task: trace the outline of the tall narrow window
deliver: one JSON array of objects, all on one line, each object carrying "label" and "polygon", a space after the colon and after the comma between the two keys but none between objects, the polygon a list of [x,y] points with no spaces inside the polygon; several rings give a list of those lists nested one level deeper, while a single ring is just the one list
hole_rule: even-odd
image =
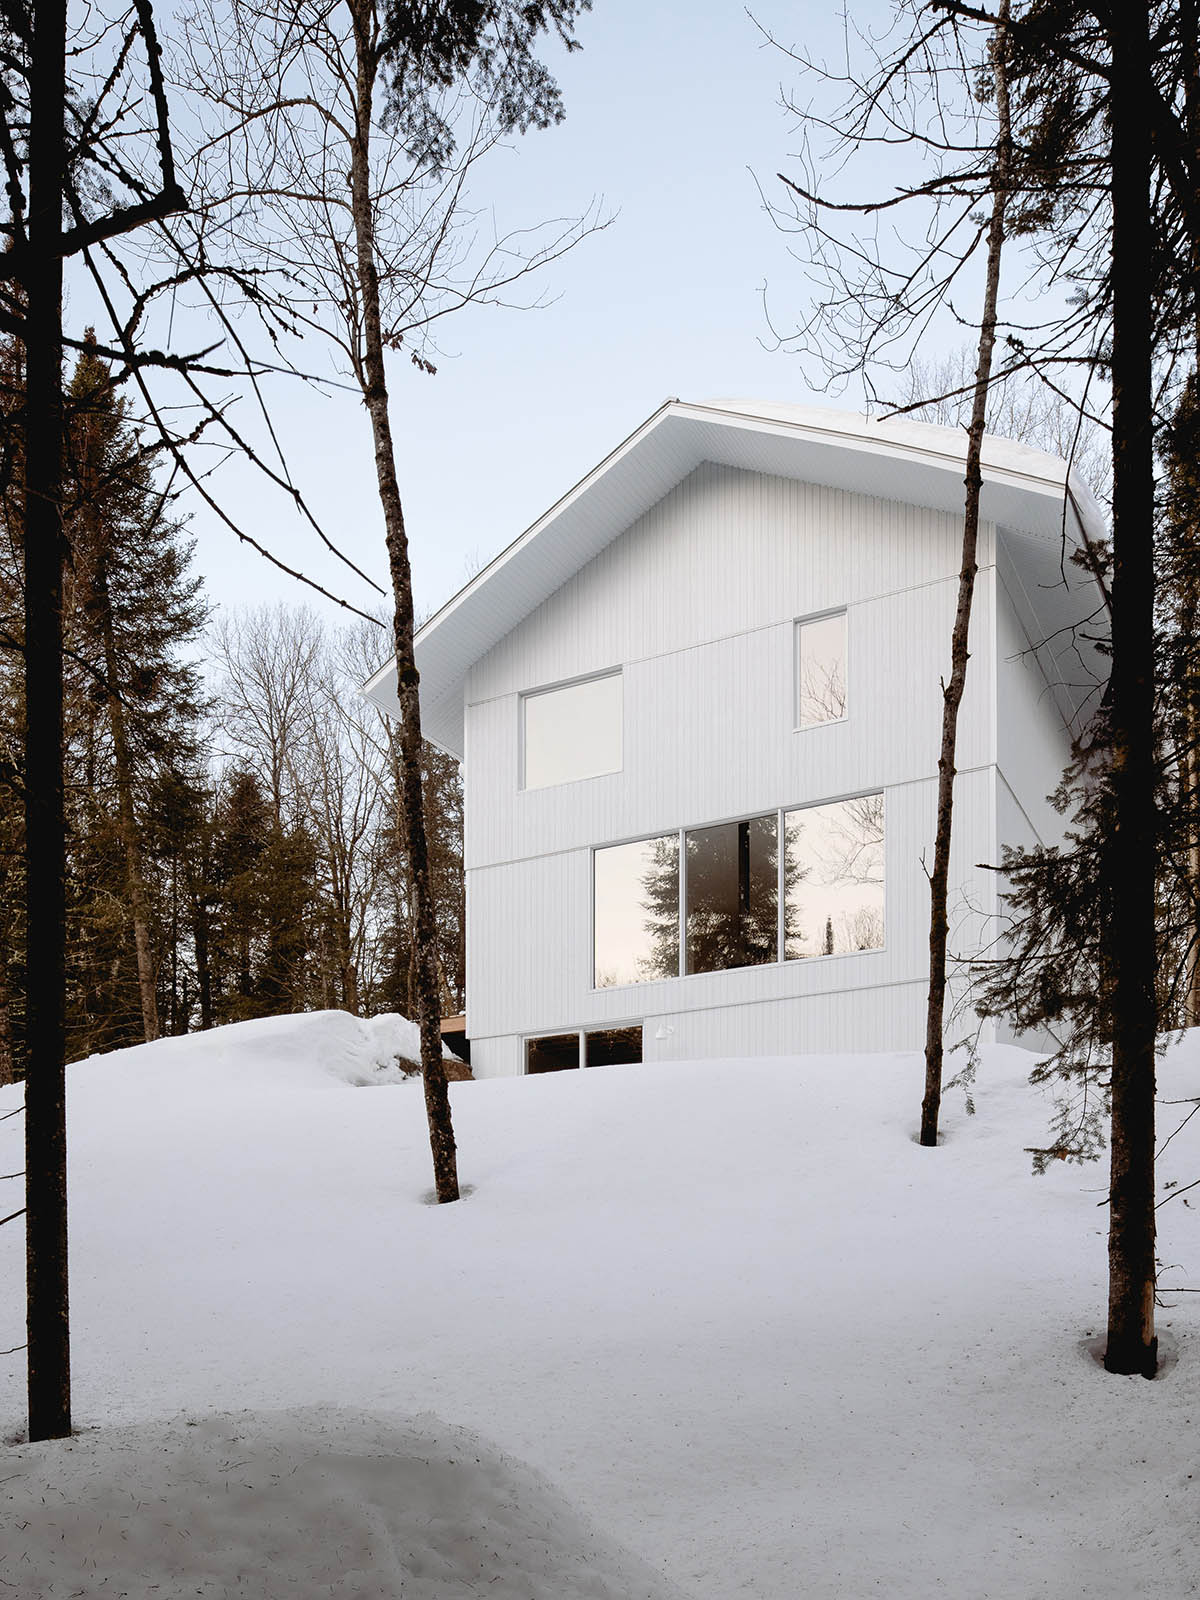
[{"label": "tall narrow window", "polygon": [[686,832],[686,973],[701,973],[777,961],[778,893],[777,817],[773,814]]},{"label": "tall narrow window", "polygon": [[795,678],[796,726],[801,729],[841,720],[847,715],[847,621],[845,612],[798,622],[795,627]]},{"label": "tall narrow window", "polygon": [[679,975],[679,867],[678,834],[671,834],[594,851],[594,984],[598,988],[635,983]]},{"label": "tall narrow window", "polygon": [[883,794],[874,794],[785,813],[785,958],[793,959],[879,949],[884,944],[884,819]]},{"label": "tall narrow window", "polygon": [[522,712],[523,788],[535,789],[619,771],[622,765],[622,674],[617,672],[567,685],[525,694],[521,701]]}]

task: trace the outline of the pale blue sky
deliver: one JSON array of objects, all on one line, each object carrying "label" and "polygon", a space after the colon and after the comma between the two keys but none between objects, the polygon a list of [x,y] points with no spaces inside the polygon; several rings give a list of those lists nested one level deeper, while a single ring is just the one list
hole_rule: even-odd
[{"label": "pale blue sky", "polygon": [[[429,612],[460,587],[467,572],[502,549],[668,396],[690,399],[730,396],[837,403],[812,394],[798,359],[770,349],[760,290],[767,282],[774,311],[786,321],[811,291],[763,208],[752,173],[771,189],[795,142],[792,118],[780,108],[780,83],[795,83],[795,68],[770,47],[737,0],[599,0],[579,28],[582,52],[546,51],[563,91],[568,118],[556,129],[517,141],[476,181],[476,202],[493,206],[502,227],[583,211],[598,196],[615,216],[611,226],[549,269],[543,287],[556,301],[540,311],[472,310],[443,325],[446,356],[432,378],[397,360],[390,375],[400,480],[409,531],[418,611]],[[274,415],[297,482],[332,537],[381,583],[387,572],[365,414],[350,393],[319,394],[281,378],[271,390]],[[314,536],[283,502],[233,464],[215,485],[245,526],[280,554],[359,606],[376,603],[369,589],[324,554]],[[220,606],[307,598],[201,509],[192,524],[211,599]],[[764,25],[819,55],[839,56],[842,25],[833,5],[804,0],[766,0],[754,12]],[[859,23],[889,17],[887,0],[856,6]],[[329,371],[328,351],[313,343],[313,368]]]}]

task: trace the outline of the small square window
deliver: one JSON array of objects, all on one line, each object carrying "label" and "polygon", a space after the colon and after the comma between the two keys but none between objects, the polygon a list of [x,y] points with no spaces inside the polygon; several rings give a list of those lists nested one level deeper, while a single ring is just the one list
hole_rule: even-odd
[{"label": "small square window", "polygon": [[622,673],[613,673],[523,695],[521,702],[522,785],[526,790],[546,787],[620,771],[622,766]]},{"label": "small square window", "polygon": [[802,729],[842,720],[847,716],[847,620],[845,611],[796,622],[795,628],[795,726]]}]

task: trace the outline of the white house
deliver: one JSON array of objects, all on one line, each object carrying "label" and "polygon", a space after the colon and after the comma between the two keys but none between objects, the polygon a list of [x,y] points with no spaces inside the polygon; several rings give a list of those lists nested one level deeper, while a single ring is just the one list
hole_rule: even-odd
[{"label": "white house", "polygon": [[[477,1077],[606,1062],[824,1050],[921,1048],[927,964],[928,902],[942,700],[960,564],[965,435],[949,429],[790,406],[668,401],[425,625],[416,640],[425,735],[464,760],[469,1029]],[[1058,837],[1062,822],[1047,801],[1068,755],[1068,728],[1095,702],[1096,665],[1074,626],[1096,609],[1097,590],[1065,556],[1102,527],[1097,508],[1057,459],[1004,440],[985,446],[980,550],[967,687],[960,719],[951,890],[951,952],[969,956],[997,937],[1000,846]],[[396,711],[393,667],[366,686],[378,705]]]}]

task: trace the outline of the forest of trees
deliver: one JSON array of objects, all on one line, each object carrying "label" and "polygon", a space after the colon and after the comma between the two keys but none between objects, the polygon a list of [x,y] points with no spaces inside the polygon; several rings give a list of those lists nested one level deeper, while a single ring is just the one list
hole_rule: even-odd
[{"label": "forest of trees", "polygon": [[[67,815],[67,1058],[249,1018],[321,1007],[414,1013],[410,892],[395,803],[398,759],[395,728],[357,692],[383,658],[386,634],[368,622],[332,629],[301,603],[210,618],[186,529],[169,515],[144,438],[130,423],[102,358],[84,351],[69,383],[69,474],[65,514],[72,550],[65,588],[65,774]],[[424,781],[443,1008],[461,1010],[465,999],[460,779],[457,762],[425,744]],[[22,1077],[25,1063],[23,830],[11,785],[0,791],[5,845],[0,893],[0,1082]],[[17,768],[22,700],[18,655],[0,656],[5,744],[11,771]],[[19,610],[19,498],[11,488],[5,503],[5,611]]]},{"label": "forest of trees", "polygon": [[[69,1430],[64,1060],[227,1021],[320,1006],[418,1015],[438,1199],[458,1196],[438,1016],[464,1003],[461,795],[456,766],[421,740],[409,545],[389,407],[387,351],[429,373],[429,327],[462,306],[491,302],[602,224],[596,213],[477,243],[462,202],[474,163],[515,135],[559,121],[562,100],[535,51],[547,34],[571,48],[582,0],[188,6],[172,14],[166,69],[151,0],[69,19],[65,0],[14,0],[0,12],[0,147],[7,205],[0,293],[0,572],[5,616],[0,689],[0,1081],[25,1076],[31,1436]],[[1006,859],[1015,923],[981,1003],[1062,1036],[1054,1069],[1111,1111],[1109,1366],[1154,1375],[1154,1063],[1159,1028],[1200,1015],[1200,745],[1195,452],[1200,308],[1200,29],[1195,0],[1115,7],[1078,0],[896,0],[896,53],[872,45],[860,80],[791,58],[844,98],[810,119],[796,176],[783,179],[808,278],[794,341],[878,400],[880,373],[916,375],[922,340],[941,312],[981,332],[974,377],[884,399],[914,412],[972,396],[966,526],[978,519],[979,442],[999,396],[1050,389],[1070,455],[1087,424],[1110,432],[1112,548],[1090,552],[1111,676],[1063,783],[1068,843]],[[210,617],[180,504],[180,487],[299,583],[321,586],[262,547],[217,499],[193,447],[210,438],[256,467],[304,513],[284,463],[259,454],[230,418],[230,387],[257,397],[265,371],[310,372],[312,345],[331,351],[369,427],[391,591],[380,614],[334,630],[291,599],[263,612]],[[941,859],[948,860],[957,707],[976,557],[964,541],[956,648],[943,711]],[[818,192],[825,175],[860,160],[872,190],[881,147],[913,154],[910,185],[850,202]],[[933,872],[930,1093],[940,1096],[945,890]],[[1014,320],[997,299],[1001,251],[1016,244],[1040,321]],[[386,654],[396,658],[400,721],[386,724],[355,692]],[[69,261],[104,314],[102,335],[71,324],[63,278]],[[180,288],[217,335],[200,349],[171,345]],[[987,236],[989,292],[972,317],[960,281]],[[765,947],[749,913],[736,930],[746,960]],[[896,206],[916,200],[919,220],[906,242]]]}]

